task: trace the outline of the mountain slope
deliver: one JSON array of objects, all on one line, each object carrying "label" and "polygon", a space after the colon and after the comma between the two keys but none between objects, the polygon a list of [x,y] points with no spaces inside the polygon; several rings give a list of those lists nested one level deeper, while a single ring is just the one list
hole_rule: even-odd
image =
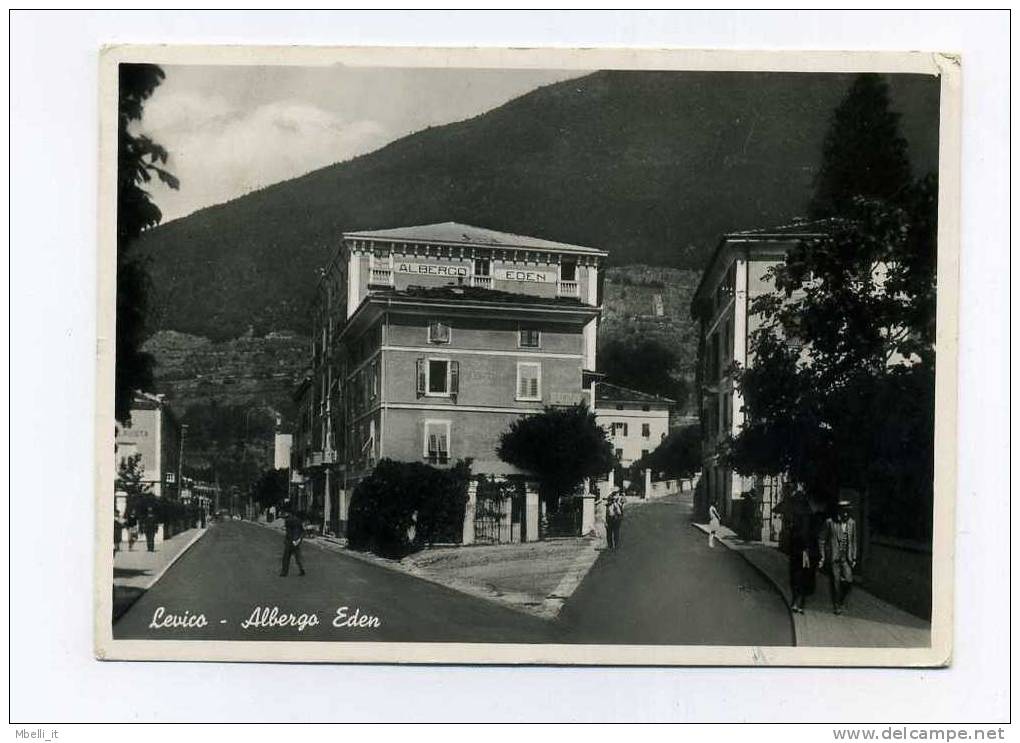
[{"label": "mountain slope", "polygon": [[[699,269],[721,232],[782,222],[803,213],[809,197],[829,117],[851,81],[851,75],[602,72],[535,90],[477,118],[415,133],[368,155],[307,174],[161,226],[142,238],[154,278],[153,329],[172,329],[218,339],[237,337],[251,326],[258,333],[275,329],[302,330],[319,268],[329,260],[343,231],[453,221],[608,249],[614,265],[639,263]],[[893,106],[901,111],[917,174],[934,169],[937,157],[938,82],[934,79],[902,75],[892,82]]]}]

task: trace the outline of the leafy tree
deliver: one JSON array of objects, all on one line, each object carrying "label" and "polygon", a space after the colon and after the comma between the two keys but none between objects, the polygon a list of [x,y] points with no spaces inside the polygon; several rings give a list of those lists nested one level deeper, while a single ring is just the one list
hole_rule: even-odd
[{"label": "leafy tree", "polygon": [[551,510],[557,510],[560,497],[570,492],[586,478],[607,473],[615,463],[611,445],[604,430],[596,424],[594,412],[582,405],[565,408],[546,408],[542,413],[520,418],[512,422],[508,430],[503,433],[496,452],[503,461],[533,473],[538,478],[540,494]]},{"label": "leafy tree", "polygon": [[702,434],[700,425],[691,425],[675,429],[668,434],[655,449],[636,463],[636,468],[640,471],[650,469],[654,472],[664,474],[668,477],[690,477],[702,467]]},{"label": "leafy tree", "polygon": [[144,481],[144,470],[142,464],[142,453],[136,453],[121,460],[115,485],[116,489],[125,492],[129,497],[142,495],[151,492],[151,486]]},{"label": "leafy tree", "polygon": [[687,385],[679,373],[680,359],[678,350],[655,338],[644,336],[632,336],[628,338],[616,338],[607,340],[599,344],[597,365],[599,370],[605,373],[609,382],[652,394],[656,394],[672,399],[679,405],[683,405],[688,394]]},{"label": "leafy tree", "polygon": [[383,458],[369,476],[358,484],[352,497],[348,517],[347,538],[352,549],[369,550],[384,557],[400,557],[439,541],[459,541],[467,502],[467,486],[470,475],[470,460],[462,460],[450,469],[441,469],[417,462],[403,462]]},{"label": "leafy tree", "polygon": [[937,185],[934,175],[910,184],[905,147],[896,129],[896,116],[888,111],[885,84],[872,76],[860,77],[833,118],[815,204],[828,218],[820,224],[823,236],[797,245],[771,273],[776,291],[757,297],[750,306],[761,322],[750,338],[749,367],[736,370],[735,378],[744,400],[745,425],[738,436],[722,452],[742,474],[788,474],[823,498],[834,499],[841,485],[868,492],[872,525],[894,535],[921,538],[930,537],[933,486]]},{"label": "leafy tree", "polygon": [[[736,469],[746,474],[787,472],[825,497],[834,498],[839,486],[853,487],[873,493],[873,512],[905,536],[928,536],[933,469],[934,419],[934,265],[917,252],[935,238],[918,234],[934,226],[934,215],[913,218],[905,209],[859,198],[850,217],[832,220],[827,236],[809,241],[790,253],[785,263],[772,272],[778,291],[757,298],[752,305],[762,324],[751,336],[752,363],[735,375],[744,400],[745,425],[727,453]],[[916,200],[934,212],[934,201]]]},{"label": "leafy tree", "polygon": [[173,189],[179,188],[178,180],[164,168],[168,155],[165,149],[146,136],[131,132],[132,124],[141,120],[145,102],[164,78],[162,68],[149,64],[121,64],[119,70],[117,233],[117,301],[115,393],[115,418],[123,422],[129,420],[132,395],[136,389],[149,390],[153,388],[153,357],[140,349],[146,332],[145,324],[150,284],[147,266],[131,249],[134,241],[146,230],[158,224],[163,216],[144,187],[154,176]]},{"label": "leafy tree", "polygon": [[815,217],[825,217],[845,213],[855,197],[866,197],[898,203],[902,200],[911,184],[911,170],[906,141],[899,132],[899,114],[891,111],[888,85],[883,76],[869,73],[857,76],[844,99],[834,112],[823,146],[823,163],[816,180],[816,191],[810,210]]},{"label": "leafy tree", "polygon": [[145,482],[141,452],[124,458],[119,464],[117,477],[115,483],[115,489],[127,494],[124,517],[128,523],[132,523],[137,519],[139,514],[143,513],[148,509],[156,513],[158,507],[157,500],[153,494],[151,485]]},{"label": "leafy tree", "polygon": [[254,498],[263,510],[278,505],[288,495],[288,487],[289,469],[269,469],[264,471],[254,485]]}]

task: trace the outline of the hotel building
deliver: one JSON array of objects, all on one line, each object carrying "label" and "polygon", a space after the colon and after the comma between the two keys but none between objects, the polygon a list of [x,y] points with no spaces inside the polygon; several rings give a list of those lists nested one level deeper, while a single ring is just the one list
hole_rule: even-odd
[{"label": "hotel building", "polygon": [[343,535],[352,488],[383,458],[422,462],[443,467],[470,456],[474,473],[516,474],[495,455],[500,435],[516,419],[554,405],[594,404],[594,374],[601,277],[606,251],[449,222],[422,226],[346,233],[318,288],[315,304],[310,378],[298,394],[303,424],[295,439],[295,454],[310,504],[322,510],[325,530]]},{"label": "hotel building", "polygon": [[754,363],[747,341],[759,325],[760,319],[749,311],[755,297],[772,292],[775,287],[768,274],[769,270],[783,262],[788,251],[802,241],[821,236],[810,230],[811,225],[803,223],[773,229],[732,233],[723,236],[702,276],[692,301],[692,315],[699,324],[699,343],[698,386],[703,437],[702,502],[695,505],[703,517],[710,503],[714,503],[727,523],[735,523],[742,494],[754,488],[762,504],[762,538],[766,541],[775,541],[781,524],[773,509],[780,497],[780,478],[743,477],[721,464],[718,455],[719,445],[738,432],[743,424],[743,405],[733,379],[734,363],[744,366]]}]

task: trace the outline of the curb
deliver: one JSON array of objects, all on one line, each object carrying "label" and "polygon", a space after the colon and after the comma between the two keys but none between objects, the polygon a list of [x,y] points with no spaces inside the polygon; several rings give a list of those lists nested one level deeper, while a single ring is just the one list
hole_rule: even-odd
[{"label": "curb", "polygon": [[[791,608],[792,596],[789,592],[788,587],[778,581],[769,573],[747,557],[744,553],[746,550],[739,549],[728,541],[731,537],[721,537],[717,531],[716,540],[728,550],[737,554],[769,582],[777,591],[786,605],[791,622],[794,648],[798,646],[798,628],[803,619],[800,615],[793,612]],[[709,533],[708,526],[692,521],[691,526],[705,534]]]},{"label": "curb", "polygon": [[209,526],[204,529],[199,529],[197,532],[189,541],[159,572],[155,574],[150,582],[141,589],[147,591],[160,580],[167,571],[200,539],[209,531]]},{"label": "curb", "polygon": [[596,544],[597,540],[593,539],[589,544],[587,549],[577,556],[572,564],[570,569],[553,591],[541,604],[541,613],[554,620],[558,616],[564,605],[594,565],[600,555],[600,551]]},{"label": "curb", "polygon": [[[201,538],[208,532],[210,527],[200,529],[176,555],[151,578],[144,586],[130,587],[136,593],[133,598],[118,607],[115,603],[114,597],[118,587],[116,583],[111,583],[111,602],[114,606],[112,623],[114,624],[127,613],[140,598],[157,583],[170,568]],[[122,590],[127,587],[119,586]]]},{"label": "curb", "polygon": [[[531,617],[547,620],[555,620],[564,604],[594,564],[599,554],[594,542],[576,558],[570,569],[551,594],[540,601],[533,595],[518,593],[503,593],[472,583],[455,579],[441,578],[428,571],[369,553],[349,549],[334,541],[317,537],[306,540],[313,546],[343,555],[362,562],[412,577],[474,597],[489,601]],[[262,522],[246,522],[281,533],[280,529]]]}]

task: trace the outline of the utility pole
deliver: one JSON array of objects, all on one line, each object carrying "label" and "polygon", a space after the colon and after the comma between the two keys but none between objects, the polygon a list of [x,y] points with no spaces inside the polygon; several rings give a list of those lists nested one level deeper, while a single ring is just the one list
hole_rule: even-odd
[{"label": "utility pole", "polygon": [[185,438],[188,428],[188,424],[182,424],[180,428],[179,445],[179,453],[177,479],[178,500],[180,501],[182,497],[183,483],[183,460],[184,444]]}]

